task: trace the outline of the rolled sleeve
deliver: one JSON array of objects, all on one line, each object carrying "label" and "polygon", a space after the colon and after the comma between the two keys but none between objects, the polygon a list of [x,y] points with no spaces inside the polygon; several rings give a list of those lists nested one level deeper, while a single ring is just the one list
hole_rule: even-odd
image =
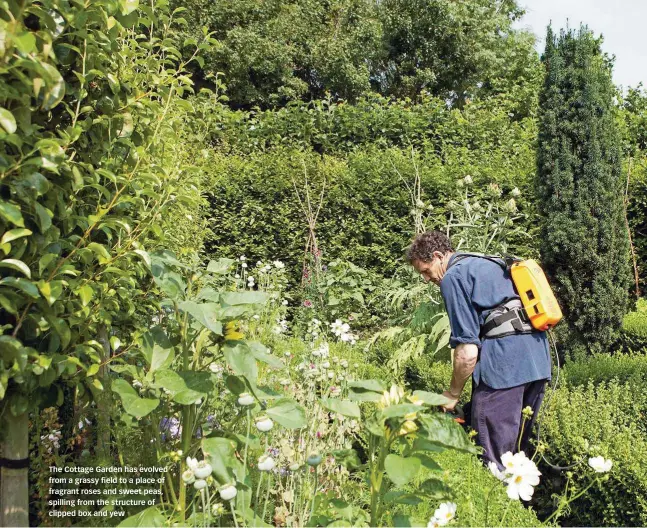
[{"label": "rolled sleeve", "polygon": [[449,274],[444,276],[440,285],[441,293],[443,297],[448,315],[451,329],[450,345],[453,349],[459,344],[474,344],[481,347],[479,316],[473,305],[470,294],[468,292],[465,285],[460,276],[452,274]]}]

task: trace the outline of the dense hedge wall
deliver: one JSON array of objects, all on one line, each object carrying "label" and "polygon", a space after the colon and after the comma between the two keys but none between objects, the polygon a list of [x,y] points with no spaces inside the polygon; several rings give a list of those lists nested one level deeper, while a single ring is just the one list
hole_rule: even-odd
[{"label": "dense hedge wall", "polygon": [[[325,200],[317,222],[317,236],[326,260],[342,258],[382,273],[391,274],[402,261],[403,252],[414,233],[410,199],[405,182],[411,186],[416,171],[420,175],[424,202],[433,206],[427,228],[441,228],[446,225],[448,199],[456,196],[456,182],[468,175],[475,181],[472,190],[476,195],[485,195],[488,183],[497,181],[503,193],[519,186],[522,195],[516,198],[518,207],[530,215],[524,231],[531,234],[535,231],[529,185],[534,168],[533,140],[535,132],[533,120],[516,121],[503,101],[469,107],[462,111],[447,109],[442,102],[430,98],[420,105],[374,97],[353,106],[321,102],[293,105],[275,112],[231,113],[221,118],[210,139],[219,152],[208,168],[209,223],[215,227],[206,244],[207,256],[237,256],[243,254],[254,259],[282,258],[297,271],[302,260],[307,224],[296,196],[294,184],[303,196],[306,174],[315,203],[325,179]],[[531,251],[532,241],[526,237],[511,241],[511,246],[521,255]]]}]

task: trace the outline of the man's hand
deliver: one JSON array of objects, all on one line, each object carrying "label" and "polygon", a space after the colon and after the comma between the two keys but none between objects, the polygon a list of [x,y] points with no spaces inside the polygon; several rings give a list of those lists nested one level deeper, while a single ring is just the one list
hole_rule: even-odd
[{"label": "man's hand", "polygon": [[441,394],[451,401],[447,404],[441,406],[444,412],[453,412],[458,402],[458,398],[452,395],[450,391],[445,391]]}]

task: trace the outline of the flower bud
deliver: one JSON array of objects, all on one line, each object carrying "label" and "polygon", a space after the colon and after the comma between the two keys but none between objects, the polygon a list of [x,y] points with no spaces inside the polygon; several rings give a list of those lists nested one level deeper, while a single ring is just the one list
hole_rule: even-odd
[{"label": "flower bud", "polygon": [[219,488],[219,493],[221,498],[226,501],[232,500],[237,494],[237,488],[232,484],[227,484]]},{"label": "flower bud", "polygon": [[258,460],[258,469],[261,471],[271,471],[276,465],[274,460],[271,456],[267,455],[262,455]]},{"label": "flower bud", "polygon": [[207,483],[206,481],[202,479],[199,479],[194,482],[194,488],[197,490],[201,490],[207,487]]},{"label": "flower bud", "polygon": [[253,396],[246,392],[240,394],[237,401],[240,406],[253,406],[255,401]]},{"label": "flower bud", "polygon": [[273,428],[274,422],[268,417],[264,415],[265,416],[263,416],[256,420],[256,426],[259,431],[263,432],[267,432]]},{"label": "flower bud", "polygon": [[315,467],[322,463],[322,457],[319,453],[314,453],[308,457],[306,461],[309,466]]},{"label": "flower bud", "polygon": [[212,466],[204,460],[199,462],[193,471],[196,478],[201,479],[205,479],[211,475],[212,471]]}]

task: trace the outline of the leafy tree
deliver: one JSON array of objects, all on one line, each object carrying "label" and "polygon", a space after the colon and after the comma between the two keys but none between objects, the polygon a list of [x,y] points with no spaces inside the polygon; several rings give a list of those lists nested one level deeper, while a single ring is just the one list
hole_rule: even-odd
[{"label": "leafy tree", "polygon": [[[185,188],[184,172],[186,161],[178,152],[178,129],[191,113],[191,105],[180,97],[192,90],[186,67],[174,45],[171,18],[164,0],[138,11],[138,1],[129,0],[82,3],[52,2],[10,2],[0,4],[0,253],[0,427],[3,457],[14,461],[28,458],[28,413],[38,406],[62,405],[66,392],[97,399],[101,414],[101,394],[107,392],[106,359],[125,342],[138,323],[144,322],[154,301],[147,293],[151,286],[142,250],[164,245],[164,218],[177,209],[176,202],[197,202],[196,192]],[[27,471],[2,468],[0,478],[0,526],[27,525]],[[158,35],[146,31],[151,27],[166,28]]]},{"label": "leafy tree", "polygon": [[567,342],[572,350],[586,347],[591,351],[602,350],[613,342],[627,308],[628,268],[628,239],[624,223],[623,200],[624,182],[619,144],[619,137],[615,120],[610,61],[601,53],[600,42],[585,26],[578,31],[562,31],[557,38],[549,28],[544,59],[547,73],[540,101],[540,120],[536,186],[540,210],[543,217],[540,240],[542,261],[549,276],[553,279],[569,330]]},{"label": "leafy tree", "polygon": [[[370,0],[233,0],[192,0],[188,3],[174,0],[176,5],[186,5],[187,34],[191,39],[201,34],[203,27],[213,32],[220,43],[206,54],[202,72],[205,77],[222,72],[233,107],[275,106],[299,99],[305,100],[320,99],[328,92],[334,97],[354,101],[358,96],[371,90],[386,95],[417,97],[422,90],[461,103],[478,94],[500,93],[515,84],[538,87],[540,69],[532,35],[524,31],[512,29],[512,24],[524,13],[514,0],[432,0],[385,0],[381,2]],[[525,101],[535,101],[534,97],[525,94]]]}]

